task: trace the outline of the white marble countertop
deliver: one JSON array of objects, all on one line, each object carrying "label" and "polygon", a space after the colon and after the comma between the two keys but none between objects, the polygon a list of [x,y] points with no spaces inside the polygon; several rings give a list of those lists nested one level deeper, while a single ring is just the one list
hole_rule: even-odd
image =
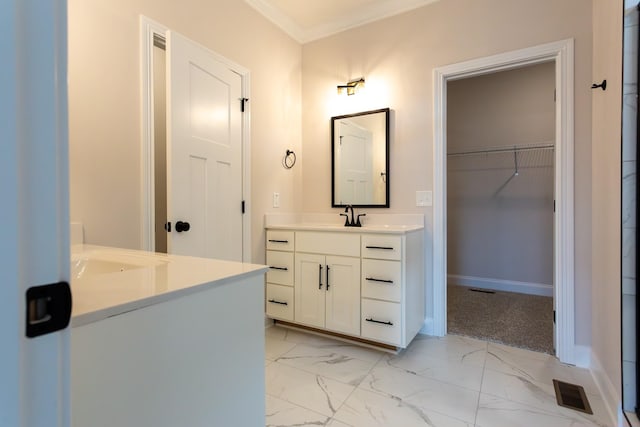
[{"label": "white marble countertop", "polygon": [[343,232],[354,233],[401,234],[424,229],[424,216],[420,214],[369,214],[365,217],[361,217],[362,227],[344,227],[345,218],[337,214],[269,214],[265,215],[265,228],[269,229]]},{"label": "white marble countertop", "polygon": [[127,312],[221,285],[231,281],[265,273],[268,268],[263,265],[163,254],[133,250],[87,245],[73,245],[71,249],[71,283],[73,302],[71,326],[76,327]]},{"label": "white marble countertop", "polygon": [[328,224],[304,223],[296,223],[292,224],[271,225],[266,228],[270,229],[291,230],[339,232],[356,233],[400,234],[423,229],[423,226],[413,225],[365,225],[361,227],[345,227],[344,225]]}]

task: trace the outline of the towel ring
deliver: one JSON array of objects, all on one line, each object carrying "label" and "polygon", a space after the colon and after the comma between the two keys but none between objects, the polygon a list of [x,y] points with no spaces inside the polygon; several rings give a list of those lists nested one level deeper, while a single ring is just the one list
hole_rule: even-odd
[{"label": "towel ring", "polygon": [[287,149],[285,157],[283,159],[283,165],[286,169],[290,169],[295,165],[297,158],[295,152]]}]

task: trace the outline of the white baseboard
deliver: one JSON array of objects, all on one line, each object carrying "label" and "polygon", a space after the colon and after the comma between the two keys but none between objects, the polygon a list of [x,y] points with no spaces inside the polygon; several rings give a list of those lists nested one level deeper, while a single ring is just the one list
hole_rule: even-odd
[{"label": "white baseboard", "polygon": [[433,326],[434,322],[433,318],[426,318],[422,327],[419,332],[421,334],[433,336],[434,334],[434,328]]},{"label": "white baseboard", "polygon": [[621,399],[615,387],[604,370],[596,354],[591,350],[590,362],[591,360],[591,374],[599,390],[602,397],[608,413],[610,421],[610,425],[620,426],[621,416]]},{"label": "white baseboard", "polygon": [[582,345],[575,345],[574,353],[575,365],[581,368],[590,369],[592,368],[591,363],[591,347]]},{"label": "white baseboard", "polygon": [[526,294],[553,297],[553,285],[535,283],[514,281],[498,279],[456,275],[451,274],[447,276],[448,280],[448,284],[455,285],[510,292],[516,292]]}]

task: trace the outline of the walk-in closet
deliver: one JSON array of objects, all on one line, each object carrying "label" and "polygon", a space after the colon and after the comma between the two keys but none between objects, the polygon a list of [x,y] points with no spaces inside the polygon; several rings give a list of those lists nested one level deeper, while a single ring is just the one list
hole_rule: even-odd
[{"label": "walk-in closet", "polygon": [[451,81],[447,85],[447,302],[448,333],[471,336],[553,354],[554,201],[555,117],[555,63],[549,62]]}]

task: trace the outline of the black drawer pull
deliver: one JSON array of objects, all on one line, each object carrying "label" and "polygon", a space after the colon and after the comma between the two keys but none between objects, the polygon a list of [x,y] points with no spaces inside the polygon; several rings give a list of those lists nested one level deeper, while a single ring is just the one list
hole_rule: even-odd
[{"label": "black drawer pull", "polygon": [[272,299],[267,301],[270,303],[271,303],[283,305],[287,306],[288,304],[287,302],[283,302]]},{"label": "black drawer pull", "polygon": [[374,323],[386,325],[393,326],[393,323],[389,321],[385,322],[383,321],[379,321],[372,318],[367,318],[366,321]]},{"label": "black drawer pull", "polygon": [[394,247],[390,247],[376,246],[366,246],[367,249],[371,249],[388,250],[394,250]]},{"label": "black drawer pull", "polygon": [[288,240],[280,240],[274,239],[270,239],[267,241],[274,243],[288,243]]},{"label": "black drawer pull", "polygon": [[393,280],[379,279],[368,277],[364,280],[371,281],[385,283],[392,284],[394,283]]},{"label": "black drawer pull", "polygon": [[269,268],[271,269],[284,271],[288,271],[288,268],[286,267],[282,267],[270,266]]}]

